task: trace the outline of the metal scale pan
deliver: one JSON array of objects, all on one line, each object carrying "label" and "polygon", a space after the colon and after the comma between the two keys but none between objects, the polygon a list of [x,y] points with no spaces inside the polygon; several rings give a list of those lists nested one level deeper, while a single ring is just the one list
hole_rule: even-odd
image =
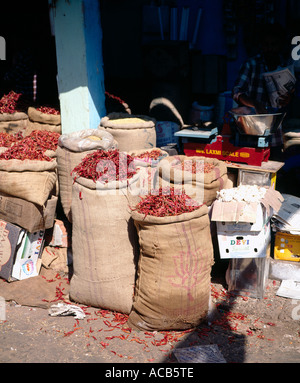
[{"label": "metal scale pan", "polygon": [[246,135],[259,136],[266,136],[275,133],[278,128],[281,124],[285,116],[285,113],[261,114],[244,115],[233,113],[235,112],[230,111],[230,113],[234,118],[237,128],[240,134]]},{"label": "metal scale pan", "polygon": [[251,114],[247,115],[234,113],[235,112],[231,111],[230,112],[234,119],[234,129],[232,129],[236,131],[234,138],[235,146],[265,147],[269,147],[271,139],[272,134],[275,133],[278,128],[281,124],[285,116],[285,113],[259,114]]}]

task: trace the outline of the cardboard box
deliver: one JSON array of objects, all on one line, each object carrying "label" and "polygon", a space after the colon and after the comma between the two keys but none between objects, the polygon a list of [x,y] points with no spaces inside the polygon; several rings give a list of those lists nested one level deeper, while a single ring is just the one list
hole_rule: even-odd
[{"label": "cardboard box", "polygon": [[41,256],[44,238],[44,232],[45,231],[41,230],[34,233],[30,233],[26,232],[22,239],[19,250],[18,249],[12,271],[12,278],[19,280],[21,280],[38,275],[41,263],[39,262]]},{"label": "cardboard box", "polygon": [[22,228],[10,223],[0,220],[0,277],[10,282],[16,280],[26,279],[27,278],[38,275],[39,271],[41,252],[43,245],[43,241],[44,231],[38,231],[34,233],[30,233]]},{"label": "cardboard box", "polygon": [[254,231],[245,232],[235,231],[217,231],[217,236],[219,248],[220,257],[221,259],[240,258],[262,258],[266,256],[267,249],[269,244],[271,240],[271,236],[270,223],[267,223],[260,232]]},{"label": "cardboard box", "polygon": [[276,232],[275,236],[274,253],[274,258],[289,261],[296,261],[300,262],[300,235],[296,235],[280,232]]},{"label": "cardboard box", "polygon": [[11,279],[11,275],[16,253],[25,234],[25,230],[15,225],[6,222],[0,219],[0,277],[8,281],[12,280]]},{"label": "cardboard box", "polygon": [[217,230],[225,232],[229,231],[232,232],[260,232],[263,228],[270,220],[272,214],[268,213],[266,209],[259,203],[253,203],[249,204],[241,202],[240,203],[232,202],[224,203],[216,201],[214,205],[214,220],[218,217],[217,226]]},{"label": "cardboard box", "polygon": [[248,203],[244,201],[239,202],[234,200],[230,202],[226,202],[219,200],[213,202],[212,209],[211,221],[230,223],[233,224],[253,224],[249,226],[240,226],[238,230],[246,229],[244,230],[252,229],[249,231],[260,231],[264,225],[268,222],[275,212],[279,211],[282,205],[283,198],[281,194],[272,188],[268,188],[263,198],[261,201],[257,202]]},{"label": "cardboard box", "polygon": [[39,230],[43,230],[53,227],[58,197],[53,195],[46,202],[45,206],[40,206],[28,201],[8,195],[4,193],[0,193],[0,219],[1,219],[21,227],[31,233]]}]

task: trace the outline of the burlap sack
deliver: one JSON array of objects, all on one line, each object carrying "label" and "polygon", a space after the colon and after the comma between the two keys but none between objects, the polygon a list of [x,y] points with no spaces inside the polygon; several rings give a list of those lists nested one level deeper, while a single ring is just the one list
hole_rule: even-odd
[{"label": "burlap sack", "polygon": [[0,132],[4,132],[14,134],[20,132],[22,132],[24,136],[26,135],[26,131],[28,124],[29,120],[27,114],[22,112],[16,112],[11,114],[9,113],[4,113],[0,114]]},{"label": "burlap sack", "polygon": [[[204,203],[208,206],[210,206],[216,198],[217,192],[225,187],[228,179],[227,171],[227,167],[225,163],[216,159],[198,156],[192,157],[181,155],[176,156],[172,156],[164,158],[159,164],[160,186],[164,187],[169,186],[178,188],[180,187],[192,198],[200,203]],[[184,162],[187,164],[192,162],[193,160],[198,162],[200,168],[202,164],[211,164],[215,167],[208,173],[198,172],[194,174],[190,172],[179,169],[173,166]]]},{"label": "burlap sack", "polygon": [[[59,136],[58,147],[56,152],[57,159],[59,187],[62,207],[65,214],[69,221],[72,222],[71,204],[72,198],[72,186],[73,180],[71,174],[72,170],[80,163],[85,156],[98,149],[108,150],[109,149],[117,148],[117,142],[115,141],[110,133],[96,129],[88,129]],[[102,140],[92,140],[88,138],[90,136],[96,136]]]},{"label": "burlap sack", "polygon": [[58,115],[42,113],[42,112],[33,107],[29,107],[28,110],[28,116],[30,120],[34,122],[38,122],[42,124],[57,125],[61,125],[61,116],[60,114]]},{"label": "burlap sack", "polygon": [[[128,151],[127,153],[134,158],[134,162],[135,166],[140,168],[139,174],[140,174],[138,183],[139,191],[139,195],[147,195],[151,193],[154,189],[157,182],[158,174],[157,169],[158,165],[161,160],[169,155],[167,152],[159,148],[154,148],[150,149],[143,149]],[[156,160],[152,160],[148,158],[141,158],[135,157],[141,154],[152,151],[153,150],[157,150],[161,153],[160,157]]]},{"label": "burlap sack", "polygon": [[[154,147],[154,148],[145,149],[133,150],[127,152],[130,156],[134,157],[134,162],[136,166],[141,167],[147,167],[151,166],[154,167],[158,165],[158,164],[161,160],[169,155],[167,152],[159,148]],[[146,158],[138,158],[139,155],[149,152],[153,151],[151,150],[155,150],[160,152],[160,156],[157,160]]]},{"label": "burlap sack", "polygon": [[27,160],[18,160],[14,159],[12,160],[0,160],[0,192],[6,193],[12,196],[24,199],[24,200],[35,203],[40,206],[44,205],[56,184],[57,178],[56,170],[57,166],[57,163],[55,159],[49,161]]},{"label": "burlap sack", "polygon": [[118,113],[114,112],[102,118],[100,122],[99,129],[104,130],[112,134],[118,144],[120,151],[126,151],[151,148],[156,147],[156,140],[155,119],[141,115],[129,115],[125,113]]},{"label": "burlap sack", "polygon": [[62,129],[61,128],[61,114],[57,115],[44,113],[40,111],[35,108],[30,106],[27,111],[29,120],[26,129],[25,135],[29,135],[33,130],[44,130],[52,132],[61,133]]},{"label": "burlap sack", "polygon": [[[72,230],[73,265],[74,273],[70,282],[70,298],[76,302],[128,314],[131,310],[134,291],[138,245],[136,232],[129,207],[130,199],[126,186],[126,182],[121,183],[107,184],[102,188],[99,184],[81,177],[75,180],[72,190],[72,215],[73,219]],[[137,180],[137,176],[128,181],[132,186]]]},{"label": "burlap sack", "polygon": [[171,217],[159,217],[147,216],[144,220],[144,216],[133,210],[132,216],[139,236],[140,254],[137,279],[133,307],[127,323],[129,327],[150,331],[159,330],[181,330],[196,327],[207,315],[210,293],[210,277],[213,260],[213,252],[207,206],[203,205],[200,209],[193,212]]},{"label": "burlap sack", "polygon": [[68,267],[67,252],[67,248],[65,247],[61,247],[45,246],[42,252],[41,260],[42,264],[45,268],[54,270],[58,272],[66,273],[67,274],[69,270]]},{"label": "burlap sack", "polygon": [[29,120],[28,121],[24,135],[28,135],[34,130],[43,130],[57,133],[61,133],[62,129],[61,130],[61,125],[54,125],[37,122],[36,122]]}]

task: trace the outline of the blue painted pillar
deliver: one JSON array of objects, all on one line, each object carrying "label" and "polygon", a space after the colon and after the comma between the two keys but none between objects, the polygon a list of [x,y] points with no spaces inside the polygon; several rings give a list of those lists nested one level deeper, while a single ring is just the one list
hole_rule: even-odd
[{"label": "blue painted pillar", "polygon": [[61,111],[62,129],[63,134],[86,129],[95,128],[99,125],[100,119],[106,114],[105,105],[105,95],[103,65],[102,48],[102,34],[99,4],[98,0],[58,0],[54,3],[55,8],[53,10],[57,60],[58,76],[58,87]]}]

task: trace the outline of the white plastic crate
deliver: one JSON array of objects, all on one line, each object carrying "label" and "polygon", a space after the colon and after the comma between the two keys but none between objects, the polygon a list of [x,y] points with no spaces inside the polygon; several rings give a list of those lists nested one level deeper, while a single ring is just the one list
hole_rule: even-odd
[{"label": "white plastic crate", "polygon": [[221,259],[240,258],[261,258],[266,256],[266,251],[271,239],[270,222],[264,225],[262,230],[258,231],[248,231],[243,232],[239,230],[237,231],[221,231],[217,226],[217,234],[219,249],[220,257]]}]

